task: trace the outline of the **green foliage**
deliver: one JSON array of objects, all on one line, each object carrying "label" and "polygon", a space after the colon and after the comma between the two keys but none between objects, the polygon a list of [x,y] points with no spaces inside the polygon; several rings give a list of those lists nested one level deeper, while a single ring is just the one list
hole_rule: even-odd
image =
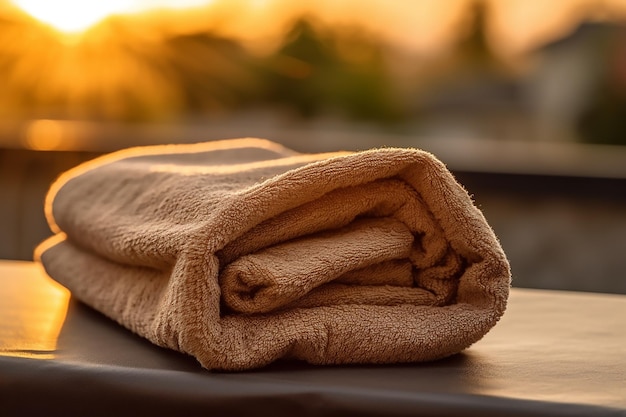
[{"label": "green foliage", "polygon": [[301,116],[308,118],[331,112],[338,113],[353,119],[387,122],[398,120],[401,114],[397,104],[394,100],[392,83],[385,68],[382,45],[361,33],[349,30],[331,32],[316,28],[310,20],[299,19],[286,37],[286,41],[275,53],[266,60],[264,81],[268,101],[291,109]]},{"label": "green foliage", "polygon": [[605,82],[596,92],[595,96],[588,107],[582,113],[578,121],[578,130],[583,141],[591,143],[622,145],[626,145],[626,91],[621,91]]},{"label": "green foliage", "polygon": [[[237,41],[206,32],[150,38],[127,22],[112,20],[104,35],[86,38],[76,45],[65,45],[56,38],[54,33],[44,28],[33,27],[30,34],[32,46],[0,48],[0,77],[5,80],[5,88],[0,91],[0,114],[5,109],[21,112],[25,118],[38,117],[84,118],[97,120],[146,121],[180,117],[217,114],[270,105],[287,109],[296,115],[306,118],[329,114],[355,119],[388,122],[398,120],[401,114],[385,64],[382,43],[353,29],[341,28],[331,31],[303,18],[296,21],[279,49],[268,56],[253,55]],[[8,27],[14,32],[23,32],[28,22],[0,21],[3,37],[9,37]]]},{"label": "green foliage", "polygon": [[594,44],[595,49],[604,47],[596,59],[602,70],[594,85],[590,99],[578,118],[576,126],[581,139],[586,142],[593,143],[619,145],[626,145],[626,57],[624,53],[626,46],[626,32],[614,29],[609,31],[608,39],[600,38],[600,42]]}]

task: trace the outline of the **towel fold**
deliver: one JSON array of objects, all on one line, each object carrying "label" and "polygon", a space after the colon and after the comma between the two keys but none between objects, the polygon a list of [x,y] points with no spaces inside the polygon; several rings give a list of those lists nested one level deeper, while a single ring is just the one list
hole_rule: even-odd
[{"label": "towel fold", "polygon": [[56,235],[40,245],[36,253],[50,276],[71,290],[73,295],[153,343],[193,355],[207,369],[242,370],[263,366],[281,358],[297,358],[314,364],[391,363],[432,360],[455,354],[481,339],[505,311],[510,281],[509,264],[492,230],[466,193],[440,161],[426,151],[388,148],[354,153],[299,154],[267,140],[241,139],[198,144],[142,147],[116,152],[82,165],[62,175],[52,186],[46,201],[46,216]]}]

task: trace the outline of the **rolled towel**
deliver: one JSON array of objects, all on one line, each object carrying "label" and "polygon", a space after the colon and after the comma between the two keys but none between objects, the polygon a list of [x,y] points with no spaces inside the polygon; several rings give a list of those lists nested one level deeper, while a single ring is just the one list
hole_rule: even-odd
[{"label": "rolled towel", "polygon": [[35,251],[50,276],[69,289],[74,296],[153,343],[193,355],[206,369],[243,370],[264,366],[280,358],[295,358],[314,364],[393,363],[435,360],[460,352],[483,337],[494,326],[505,310],[510,282],[509,265],[499,243],[480,211],[444,165],[429,153],[415,149],[385,148],[353,153],[300,154],[264,139],[238,139],[197,144],[139,147],[112,153],[67,171],[51,187],[46,202],[46,216],[55,234]]}]

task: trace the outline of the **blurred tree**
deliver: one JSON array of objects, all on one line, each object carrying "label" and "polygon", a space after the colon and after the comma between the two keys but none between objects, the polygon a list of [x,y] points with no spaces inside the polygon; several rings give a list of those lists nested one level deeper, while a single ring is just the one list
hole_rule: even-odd
[{"label": "blurred tree", "polygon": [[238,42],[205,32],[180,35],[153,34],[136,27],[132,21],[111,18],[73,42],[68,42],[58,33],[33,21],[3,19],[0,15],[0,78],[4,81],[0,93],[0,116],[11,118],[65,118],[131,122],[164,120],[210,113],[218,113],[240,108],[259,96],[260,77],[255,70],[255,59]]},{"label": "blurred tree", "polygon": [[[149,36],[125,19],[110,19],[74,43],[64,43],[57,34],[47,28],[28,21],[1,21],[4,46],[0,47],[0,75],[5,81],[5,88],[0,93],[0,111],[22,112],[24,117],[52,117],[135,122],[210,115],[239,110],[248,107],[271,104],[283,106],[306,118],[327,114],[335,114],[354,119],[388,122],[400,120],[401,110],[386,68],[384,46],[378,41],[353,28],[321,29],[304,17],[295,22],[278,51],[267,57],[253,56],[235,40],[220,37],[210,32],[199,32],[182,35]],[[27,39],[15,37],[19,33],[28,33]]]},{"label": "blurred tree", "polygon": [[626,145],[626,27],[619,30],[613,30],[610,50],[606,57],[605,70],[595,89],[593,96],[579,118],[577,127],[582,139],[587,142],[607,144]]},{"label": "blurred tree", "polygon": [[328,44],[322,40],[310,22],[305,19],[301,19],[296,22],[288,33],[282,47],[274,54],[268,58],[267,64],[268,72],[265,79],[266,85],[267,97],[270,101],[293,108],[299,114],[305,117],[314,117],[321,113],[328,88],[326,81],[337,65],[336,58],[330,49]]},{"label": "blurred tree", "polygon": [[469,72],[499,72],[502,68],[503,63],[494,53],[489,41],[489,38],[486,32],[486,23],[488,19],[488,9],[484,2],[474,2],[469,7],[466,35],[460,39],[455,48],[454,53],[461,63],[460,68]]},{"label": "blurred tree", "polygon": [[191,115],[223,112],[245,107],[259,95],[260,79],[255,70],[255,59],[235,40],[219,37],[210,33],[193,33],[165,39],[163,43],[163,53],[153,65],[173,77],[172,82],[176,83],[182,96],[183,112]]},{"label": "blurred tree", "polygon": [[417,100],[423,99],[457,106],[473,108],[477,105],[487,104],[490,98],[484,94],[490,95],[503,93],[508,94],[507,88],[503,88],[508,80],[509,76],[509,66],[493,52],[486,31],[486,22],[488,18],[488,10],[485,2],[475,1],[468,5],[469,9],[462,28],[458,30],[461,35],[448,51],[421,65],[418,69],[418,75]]},{"label": "blurred tree", "polygon": [[327,27],[323,31],[307,18],[302,18],[296,21],[286,37],[283,45],[266,60],[266,92],[268,101],[294,110],[302,117],[308,118],[330,113],[338,113],[353,119],[389,122],[400,120],[402,115],[399,104],[393,95],[393,86],[385,67],[383,48],[382,44],[353,29],[341,28],[331,31]]}]

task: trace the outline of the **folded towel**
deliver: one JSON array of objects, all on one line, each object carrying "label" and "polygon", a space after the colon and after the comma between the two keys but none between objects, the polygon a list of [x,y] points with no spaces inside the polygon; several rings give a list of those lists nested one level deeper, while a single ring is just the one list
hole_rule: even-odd
[{"label": "folded towel", "polygon": [[153,343],[193,355],[207,369],[242,370],[263,366],[280,358],[297,358],[314,364],[391,363],[433,360],[455,354],[482,338],[505,311],[510,281],[509,264],[492,230],[463,188],[434,156],[422,150],[387,148],[354,153],[301,154],[261,139],[239,139],[198,144],[140,147],[110,154],[66,172],[49,190],[45,212],[56,236],[41,244],[36,253],[50,276],[71,290],[73,295]]}]

